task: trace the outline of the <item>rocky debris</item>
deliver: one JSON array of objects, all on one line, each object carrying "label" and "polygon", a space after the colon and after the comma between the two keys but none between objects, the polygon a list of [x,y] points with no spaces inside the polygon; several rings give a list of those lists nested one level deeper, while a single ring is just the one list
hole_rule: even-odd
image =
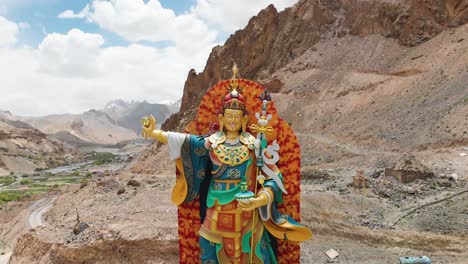
[{"label": "rocky debris", "polygon": [[430,177],[434,177],[434,172],[430,171],[428,167],[421,162],[416,159],[414,155],[409,154],[405,153],[397,163],[394,168],[385,168],[385,176],[389,177],[393,177],[403,183],[406,183],[414,181],[418,179],[425,179]]},{"label": "rocky debris", "polygon": [[383,175],[384,171],[384,169],[378,169],[374,171],[370,176],[370,177],[375,179],[378,178]]},{"label": "rocky debris", "polygon": [[366,227],[370,229],[379,229],[383,227],[384,225],[382,223],[378,223],[367,220],[361,220],[363,221],[359,224],[362,226]]},{"label": "rocky debris", "polygon": [[332,249],[329,250],[324,253],[331,259],[334,259],[339,256],[338,252],[336,250]]},{"label": "rocky debris", "polygon": [[124,187],[120,188],[117,192],[117,196],[118,195],[125,193],[126,189]]},{"label": "rocky debris", "polygon": [[267,82],[261,84],[271,93],[277,93],[281,91],[281,89],[284,85],[284,83],[280,80],[276,78],[273,79]]},{"label": "rocky debris", "polygon": [[125,162],[129,162],[133,161],[134,157],[134,155],[130,155],[126,157]]},{"label": "rocky debris", "polygon": [[73,231],[74,234],[77,235],[82,232],[90,226],[87,223],[83,222],[80,223],[78,223],[74,226]]},{"label": "rocky debris", "polygon": [[459,180],[459,176],[455,173],[451,173],[453,174],[448,175],[448,177],[447,177],[449,180],[457,182]]},{"label": "rocky debris", "polygon": [[303,170],[301,173],[301,180],[311,180],[328,179],[331,177],[329,173],[325,170]]},{"label": "rocky debris", "polygon": [[127,186],[136,187],[140,187],[141,185],[141,183],[139,181],[135,180],[130,180],[127,182]]},{"label": "rocky debris", "polygon": [[102,177],[104,176],[102,171],[93,171],[92,174],[93,175],[97,177],[97,178]]},{"label": "rocky debris", "polygon": [[108,180],[96,179],[98,180],[96,183],[96,187],[98,187],[98,192],[103,193],[114,191],[120,187],[120,185],[117,181],[113,179]]}]

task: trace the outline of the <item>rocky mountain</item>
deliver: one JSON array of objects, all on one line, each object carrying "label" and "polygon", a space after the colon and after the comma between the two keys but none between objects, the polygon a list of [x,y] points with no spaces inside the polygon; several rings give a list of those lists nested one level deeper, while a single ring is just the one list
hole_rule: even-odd
[{"label": "rocky mountain", "polygon": [[126,102],[122,100],[118,99],[116,100],[110,101],[110,102],[106,104],[102,110],[104,112],[109,115],[112,119],[117,120],[124,116],[129,109],[133,107],[137,103],[133,101],[129,102]]},{"label": "rocky mountain", "polygon": [[138,134],[141,132],[141,126],[140,119],[144,116],[151,114],[153,114],[157,120],[159,125],[164,121],[172,114],[178,112],[180,105],[180,101],[173,104],[153,104],[145,101],[141,102],[130,101],[132,102],[126,102],[122,100],[115,100],[108,103],[101,111],[107,114],[120,125],[124,127],[128,128],[132,130]]},{"label": "rocky mountain", "polygon": [[29,173],[39,168],[43,168],[54,167],[59,165],[76,161],[80,158],[80,154],[76,151],[66,146],[27,124],[27,123],[0,118],[0,175],[7,175],[11,172],[22,173]]},{"label": "rocky mountain", "polygon": [[97,110],[93,109],[81,114],[62,114],[39,117],[27,117],[17,116],[8,111],[1,111],[0,116],[7,120],[18,121],[31,126],[46,134],[51,135],[59,140],[76,146],[101,145],[117,144],[117,143],[136,139],[141,131],[141,126],[140,121],[141,117],[152,114],[157,118],[159,125],[180,108],[180,101],[173,104],[154,104],[146,102],[126,102],[122,100],[115,100],[110,102],[102,109]]},{"label": "rocky mountain", "polygon": [[195,109],[206,90],[218,81],[230,77],[232,63],[236,62],[240,67],[240,76],[259,81],[276,94],[276,99],[283,117],[290,120],[298,133],[318,134],[346,142],[371,145],[384,145],[388,149],[401,150],[424,149],[430,146],[442,146],[466,142],[468,136],[466,119],[468,94],[466,89],[467,77],[467,39],[468,3],[462,0],[454,1],[429,0],[423,1],[405,1],[368,0],[360,1],[332,0],[303,0],[279,14],[273,6],[268,7],[251,19],[245,29],[238,31],[229,38],[224,45],[213,48],[203,72],[190,71],[185,84],[180,113],[169,118],[163,126],[166,130],[180,129],[195,116]]}]

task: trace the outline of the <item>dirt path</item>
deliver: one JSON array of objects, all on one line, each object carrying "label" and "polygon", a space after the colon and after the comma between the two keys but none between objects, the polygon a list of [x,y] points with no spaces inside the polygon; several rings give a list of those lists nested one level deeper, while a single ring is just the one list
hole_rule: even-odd
[{"label": "dirt path", "polygon": [[27,221],[29,228],[35,228],[44,224],[42,221],[42,217],[44,213],[45,213],[52,207],[54,203],[57,198],[56,196],[53,197],[45,198],[37,201],[30,206],[32,210],[29,215]]},{"label": "dirt path", "polygon": [[395,155],[399,154],[397,153],[386,151],[373,150],[363,146],[359,146],[345,143],[337,142],[335,139],[326,137],[321,135],[309,133],[296,133],[297,137],[300,138],[311,138],[320,143],[340,148],[348,152],[359,155],[366,155],[364,156],[373,155],[380,155],[384,154],[389,155]]},{"label": "dirt path", "polygon": [[393,216],[386,218],[385,224],[392,227],[396,225],[402,220],[407,217],[413,214],[419,210],[425,207],[428,207],[454,198],[464,194],[468,192],[468,189],[466,189],[450,195],[450,193],[444,192],[440,194],[435,197],[430,197],[431,200],[427,199],[422,201],[423,202],[418,203],[418,205],[403,209],[398,213],[393,214]]}]

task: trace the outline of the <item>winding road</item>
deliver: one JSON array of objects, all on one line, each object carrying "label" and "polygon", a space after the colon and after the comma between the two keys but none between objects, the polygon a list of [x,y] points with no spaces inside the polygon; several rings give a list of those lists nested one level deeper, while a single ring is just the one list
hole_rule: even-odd
[{"label": "winding road", "polygon": [[[33,203],[30,207],[31,210],[26,220],[28,228],[36,228],[45,224],[42,220],[43,216],[53,205],[57,198],[57,195],[52,197],[44,198],[37,201]],[[9,262],[12,252],[6,250],[3,255],[0,255],[0,264],[6,264]]]},{"label": "winding road", "polygon": [[44,198],[39,200],[35,202],[30,206],[31,210],[31,211],[28,217],[27,222],[29,228],[36,228],[36,227],[44,225],[43,221],[42,220],[43,214],[47,212],[53,205],[57,198],[57,196],[52,196],[54,197]]}]

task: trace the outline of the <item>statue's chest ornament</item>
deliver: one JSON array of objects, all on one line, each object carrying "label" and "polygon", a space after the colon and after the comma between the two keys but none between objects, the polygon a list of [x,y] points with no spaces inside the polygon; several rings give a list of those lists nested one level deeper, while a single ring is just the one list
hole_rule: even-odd
[{"label": "statue's chest ornament", "polygon": [[241,164],[248,160],[249,158],[249,149],[248,147],[244,145],[234,146],[228,146],[221,144],[214,149],[213,150],[214,154],[221,163],[232,166],[236,166]]},{"label": "statue's chest ornament", "polygon": [[246,132],[241,133],[238,139],[237,143],[228,143],[224,132],[219,132],[210,136],[208,139],[211,144],[212,152],[221,163],[232,166],[236,166],[243,163],[249,159],[249,150],[255,149],[254,145],[255,141],[255,137],[250,134]]}]

